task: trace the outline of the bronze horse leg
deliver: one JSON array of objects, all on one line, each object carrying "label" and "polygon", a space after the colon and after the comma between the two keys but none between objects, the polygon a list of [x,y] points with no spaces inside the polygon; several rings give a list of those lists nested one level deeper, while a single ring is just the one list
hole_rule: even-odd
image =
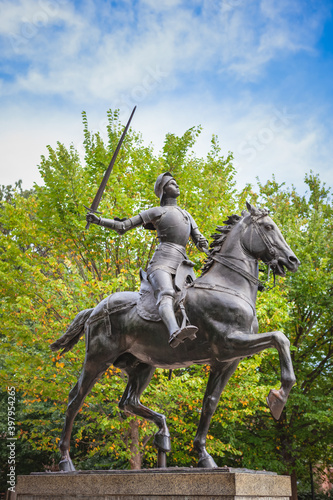
[{"label": "bronze horse leg", "polygon": [[128,374],[128,382],[123,395],[119,403],[119,407],[125,412],[138,416],[151,421],[156,424],[159,429],[154,438],[154,444],[157,448],[159,452],[169,452],[171,449],[170,434],[166,422],[165,416],[154,411],[146,407],[140,403],[140,396],[148,385],[155,370],[155,367],[138,361],[133,355],[124,355],[128,357],[128,363],[121,368]]},{"label": "bronze horse leg", "polygon": [[229,348],[235,350],[240,357],[252,355],[268,348],[277,348],[279,355],[281,376],[280,374],[281,386],[279,390],[272,389],[267,398],[267,403],[274,418],[278,420],[280,417],[290,392],[291,388],[295,385],[296,381],[290,353],[290,343],[287,337],[281,331],[275,331],[259,334],[245,334],[241,332],[236,332],[228,335],[227,340]]},{"label": "bronze horse leg", "polygon": [[66,472],[75,471],[75,468],[69,455],[70,441],[74,419],[82,405],[85,398],[92,388],[95,383],[106,370],[109,366],[109,363],[101,364],[100,360],[96,359],[94,360],[87,357],[84,363],[82,372],[76,384],[70,392],[64,425],[59,445],[62,457],[59,465],[59,469]]},{"label": "bronze horse leg", "polygon": [[199,458],[198,467],[211,468],[216,468],[217,466],[213,459],[206,450],[206,439],[211,419],[217,407],[221,394],[229,379],[235,371],[240,360],[237,359],[232,361],[222,363],[216,366],[211,367],[209,378],[204,397],[201,415],[196,435],[193,444],[194,449],[198,452]]}]

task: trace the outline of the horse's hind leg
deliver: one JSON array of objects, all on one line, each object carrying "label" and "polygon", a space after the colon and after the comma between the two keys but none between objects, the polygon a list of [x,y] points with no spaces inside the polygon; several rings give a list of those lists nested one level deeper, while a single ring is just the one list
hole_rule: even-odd
[{"label": "horse's hind leg", "polygon": [[234,351],[238,355],[242,357],[251,355],[259,352],[267,348],[276,348],[279,354],[281,375],[281,386],[279,390],[272,389],[267,398],[267,402],[273,416],[277,421],[280,417],[283,409],[286,403],[289,394],[296,381],[290,353],[290,343],[286,336],[279,331],[257,334],[245,334],[241,332],[235,332],[227,336],[229,348]]},{"label": "horse's hind leg", "polygon": [[164,452],[169,452],[171,449],[170,436],[168,428],[166,424],[166,420],[165,416],[150,409],[141,404],[140,397],[143,392],[148,385],[156,368],[144,363],[140,363],[134,358],[128,358],[128,362],[125,367],[121,366],[128,375],[128,382],[123,395],[119,403],[119,407],[124,411],[151,421],[158,427],[159,431],[155,434],[154,443],[158,450]]},{"label": "horse's hind leg", "polygon": [[217,407],[221,394],[229,379],[237,368],[239,362],[239,358],[230,362],[222,363],[216,367],[211,367],[209,378],[203,402],[202,411],[196,435],[193,443],[194,449],[199,453],[199,458],[198,467],[211,468],[216,468],[217,466],[213,459],[206,450],[206,439],[211,419]]},{"label": "horse's hind leg", "polygon": [[109,364],[97,362],[90,359],[86,359],[83,368],[82,372],[76,384],[69,394],[69,398],[64,425],[59,445],[61,453],[61,460],[59,464],[59,469],[67,472],[76,471],[69,455],[70,441],[74,419],[82,405],[85,398],[88,394],[99,377],[105,372],[109,365]]}]

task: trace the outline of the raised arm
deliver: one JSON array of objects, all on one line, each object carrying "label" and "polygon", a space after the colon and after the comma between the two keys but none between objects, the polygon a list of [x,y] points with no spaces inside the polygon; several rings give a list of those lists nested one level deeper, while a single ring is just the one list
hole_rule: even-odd
[{"label": "raised arm", "polygon": [[135,227],[142,225],[147,229],[154,229],[154,223],[166,210],[162,207],[153,207],[138,214],[128,219],[104,219],[99,217],[93,213],[88,213],[86,217],[87,222],[94,223],[114,230],[121,235]]},{"label": "raised arm", "polygon": [[133,228],[142,225],[144,222],[140,214],[132,217],[128,219],[119,220],[115,219],[107,219],[101,218],[97,216],[93,213],[88,213],[86,217],[87,222],[94,223],[114,230],[121,235]]}]

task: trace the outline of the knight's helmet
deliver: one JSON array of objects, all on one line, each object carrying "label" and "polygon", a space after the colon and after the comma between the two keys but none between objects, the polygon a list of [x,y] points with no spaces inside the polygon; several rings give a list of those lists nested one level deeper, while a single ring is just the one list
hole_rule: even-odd
[{"label": "knight's helmet", "polygon": [[154,189],[155,195],[161,199],[159,200],[162,200],[164,187],[170,180],[174,178],[170,172],[166,172],[159,175],[155,183]]}]

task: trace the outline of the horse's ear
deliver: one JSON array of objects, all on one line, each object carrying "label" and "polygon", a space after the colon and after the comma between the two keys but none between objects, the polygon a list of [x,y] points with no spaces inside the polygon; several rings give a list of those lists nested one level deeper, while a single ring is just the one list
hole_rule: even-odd
[{"label": "horse's ear", "polygon": [[259,216],[260,214],[260,210],[253,206],[248,202],[246,202],[246,204],[247,208],[251,215],[252,216]]},{"label": "horse's ear", "polygon": [[247,200],[246,202],[246,206],[249,212],[252,213],[253,213],[254,209],[254,207],[252,207],[252,206]]}]

